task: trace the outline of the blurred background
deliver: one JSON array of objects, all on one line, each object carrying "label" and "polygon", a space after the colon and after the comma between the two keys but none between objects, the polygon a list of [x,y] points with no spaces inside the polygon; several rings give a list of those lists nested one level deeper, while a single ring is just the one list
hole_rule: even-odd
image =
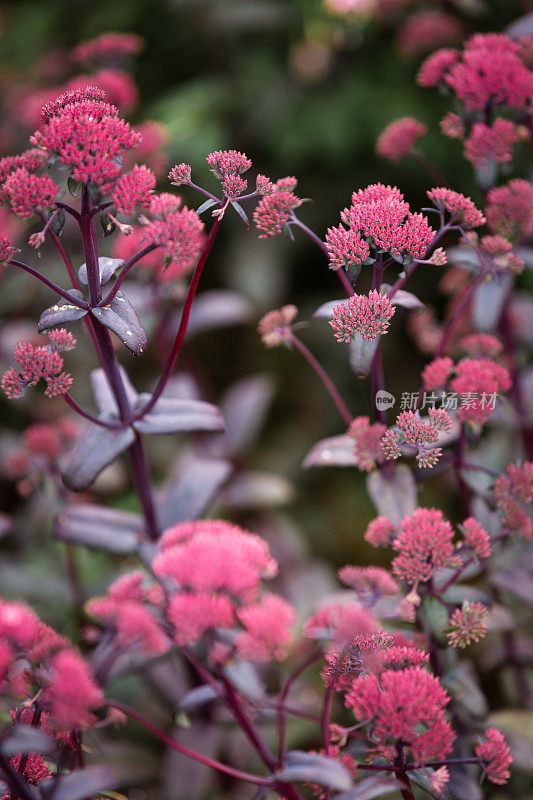
[{"label": "blurred background", "polygon": [[[300,217],[323,238],[327,227],[336,224],[353,191],[377,180],[399,186],[415,210],[425,205],[424,194],[435,183],[413,159],[394,166],[375,155],[375,139],[389,122],[407,114],[429,125],[423,148],[439,172],[447,175],[454,187],[478,200],[471,167],[460,155],[461,144],[442,136],[437,123],[449,108],[449,98],[416,86],[415,75],[423,57],[438,45],[452,44],[475,31],[502,30],[522,12],[520,0],[386,0],[380,13],[360,14],[363,0],[97,0],[20,0],[0,3],[0,90],[3,101],[0,146],[4,155],[21,150],[34,126],[39,96],[84,69],[70,63],[69,54],[76,45],[108,31],[133,32],[143,38],[142,50],[124,66],[139,88],[124,92],[125,114],[135,124],[154,119],[165,127],[168,163],[190,162],[195,180],[213,190],[216,185],[204,162],[208,151],[229,148],[245,151],[253,162],[253,170],[276,179],[287,174],[298,177],[298,194],[312,201],[302,207]],[[375,558],[361,541],[361,532],[374,514],[364,488],[364,477],[353,470],[301,471],[301,461],[312,444],[321,437],[343,432],[343,422],[309,369],[297,354],[283,350],[265,351],[254,330],[260,315],[286,302],[297,303],[304,321],[321,302],[342,295],[319,250],[301,234],[292,242],[280,237],[262,242],[233,215],[227,219],[203,280],[203,288],[235,288],[250,301],[252,324],[200,336],[194,340],[194,357],[215,397],[236,378],[262,371],[272,376],[275,397],[257,448],[247,455],[253,464],[279,473],[294,482],[296,494],[284,510],[305,534],[317,556],[325,555],[336,565]],[[368,387],[346,369],[346,349],[336,344],[322,321],[303,331],[302,337],[334,377],[354,414],[370,414]],[[385,367],[391,392],[414,391],[424,359],[402,324],[396,324],[394,336],[385,339]],[[4,319],[20,320],[49,297],[24,278],[4,276],[0,307]],[[440,313],[443,302],[434,270],[419,271],[410,288]],[[429,12],[448,15],[455,23],[441,41],[413,23],[413,17]],[[22,429],[28,421],[25,407],[0,399],[2,422],[11,429]],[[2,506],[9,510],[17,500],[9,484],[2,489]],[[147,368],[121,352],[134,379]],[[431,502],[432,485],[429,481],[423,504]],[[201,198],[187,194],[186,201],[198,205]],[[113,500],[127,507],[129,499],[121,495]],[[48,400],[42,412],[50,415]]]},{"label": "blurred background", "polygon": [[[40,100],[89,68],[71,60],[73,48],[108,31],[135,33],[143,40],[139,54],[119,65],[129,80],[117,86],[123,112],[135,126],[151,119],[166,129],[162,142],[167,164],[190,162],[194,181],[215,192],[217,186],[204,161],[210,150],[231,148],[243,151],[254,161],[250,175],[297,176],[299,196],[311,199],[298,214],[321,238],[349,202],[352,191],[378,181],[400,187],[415,210],[425,205],[425,191],[436,183],[416,160],[407,160],[395,166],[376,157],[375,139],[390,121],[412,115],[430,127],[423,149],[438,172],[446,175],[453,187],[480,202],[470,166],[461,156],[461,144],[442,136],[437,123],[450,108],[450,98],[416,86],[415,77],[423,57],[437,47],[456,44],[475,31],[501,31],[524,11],[521,0],[380,0],[380,13],[365,12],[363,0],[32,0],[0,2],[0,155],[19,152],[37,123]],[[253,443],[239,455],[237,467],[279,477],[259,486],[252,502],[225,496],[212,510],[267,533],[277,556],[308,553],[312,566],[305,584],[310,600],[332,584],[333,570],[346,563],[374,563],[382,556],[363,542],[362,533],[375,513],[365,487],[365,475],[353,469],[302,469],[302,461],[316,440],[345,432],[345,425],[309,367],[298,354],[285,349],[265,350],[255,331],[261,315],[285,303],[296,303],[303,321],[323,302],[343,296],[321,252],[305,236],[259,240],[253,227],[247,230],[237,215],[228,215],[202,278],[202,289],[234,289],[247,300],[246,321],[198,333],[187,347],[180,366],[195,376],[204,396],[217,402],[232,383],[247,376],[265,374],[269,382]],[[48,539],[55,505],[53,482],[44,481],[44,492],[14,476],[7,461],[27,424],[54,419],[60,404],[32,396],[31,403],[0,400],[1,448],[0,507],[4,515],[0,594],[32,601],[51,623],[70,634],[65,600],[70,594],[63,572],[63,549]],[[50,302],[50,295],[23,276],[3,273],[0,295],[0,360],[6,369],[17,340],[34,334],[36,317]],[[346,349],[335,342],[324,320],[302,328],[301,336],[335,380],[353,415],[372,415],[367,382],[356,379],[347,367]],[[396,395],[417,390],[425,357],[409,334],[406,310],[399,309],[392,335],[383,342],[387,387]],[[124,510],[137,510],[124,464],[102,475],[91,496]],[[79,570],[88,596],[102,590],[121,563],[99,553],[80,550]],[[419,270],[409,288],[442,315],[446,300],[439,286],[442,269]],[[157,483],[161,483],[183,444],[177,436],[148,442]],[[437,503],[456,520],[456,498],[445,478],[436,476],[423,485],[420,505]],[[122,348],[118,354],[138,389],[152,385],[157,354],[155,345],[147,357],[137,361]],[[37,254],[25,245],[30,230],[18,230],[22,255],[59,282],[65,282],[52,247]],[[86,375],[91,356],[80,327],[80,346],[66,364],[75,376]],[[445,15],[449,26],[425,26],[412,18],[426,13]],[[74,382],[75,396],[87,405],[91,403],[86,380]],[[165,286],[167,308],[182,296],[183,286]],[[142,299],[143,285],[131,285],[131,299]],[[162,160],[160,189],[166,188],[167,165]],[[198,206],[202,198],[185,191],[186,202]],[[509,177],[525,174],[518,158]],[[77,244],[65,229],[65,240],[75,254]],[[109,240],[103,240],[101,253],[113,251]],[[492,447],[506,447],[496,437]]]}]

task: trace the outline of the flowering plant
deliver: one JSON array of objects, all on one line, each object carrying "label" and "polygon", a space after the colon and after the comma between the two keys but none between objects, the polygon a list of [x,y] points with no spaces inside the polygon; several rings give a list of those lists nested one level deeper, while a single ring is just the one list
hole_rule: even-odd
[{"label": "flowering plant", "polygon": [[[56,296],[38,319],[39,345],[34,335],[15,344],[1,387],[10,400],[25,402],[44,382],[44,395],[78,415],[30,425],[10,455],[8,468],[25,496],[37,489],[43,475],[52,480],[55,504],[54,537],[67,545],[80,648],[48,625],[25,603],[0,600],[0,687],[7,718],[0,742],[0,769],[5,800],[82,800],[112,792],[118,779],[102,765],[85,763],[86,742],[131,719],[174,751],[230,781],[250,784],[262,798],[270,792],[294,800],[307,796],[354,800],[390,794],[413,800],[417,791],[436,798],[481,798],[477,783],[503,785],[511,778],[512,751],[482,695],[474,665],[510,665],[510,703],[520,709],[532,705],[528,653],[504,603],[507,593],[519,595],[520,564],[532,559],[533,437],[521,356],[514,287],[531,255],[525,245],[533,230],[532,187],[519,177],[496,186],[500,168],[513,160],[513,144],[523,139],[532,78],[526,57],[532,43],[500,34],[475,34],[460,51],[441,50],[429,56],[418,74],[420,86],[448,85],[461,107],[441,124],[445,134],[463,139],[481,189],[479,203],[441,181],[425,190],[431,206],[414,211],[400,189],[379,182],[355,190],[337,225],[320,237],[302,221],[304,205],[293,176],[273,180],[260,174],[248,185],[252,161],[238,150],[216,150],[205,157],[218,188],[216,193],[193,182],[192,166],[180,162],[169,171],[170,191],[156,191],[160,160],[137,164],[133,154],[142,148],[142,133],[127,122],[100,84],[69,85],[42,105],[39,124],[25,152],[0,159],[0,200],[17,218],[40,221],[27,240],[32,253],[53,244],[70,283],[67,289],[21,258],[13,236],[0,234],[0,260],[5,271],[24,271]],[[343,432],[312,445],[304,467],[353,467],[367,474],[367,487],[376,512],[363,537],[370,546],[389,551],[390,567],[346,565],[337,574],[345,588],[321,599],[298,620],[296,599],[274,582],[282,565],[265,539],[242,524],[203,517],[217,494],[238,506],[239,496],[254,506],[253,475],[239,464],[265,388],[252,380],[216,407],[173,375],[186,337],[197,326],[213,327],[213,311],[201,313],[200,279],[224,219],[233,211],[248,226],[250,215],[261,239],[300,233],[315,242],[346,296],[323,302],[312,317],[335,346],[346,349],[351,371],[370,386],[372,415],[355,417],[327,372],[300,337],[297,306],[289,304],[265,314],[257,328],[265,345],[297,351],[316,373],[342,420]],[[176,718],[235,725],[261,761],[253,767],[219,747],[207,755],[114,692],[122,679],[139,674],[169,698]],[[396,331],[406,308],[413,337],[431,356],[414,391],[404,393],[394,421],[386,411],[396,400],[387,390],[383,341]],[[127,351],[140,359],[151,345],[144,323],[149,316],[132,279],[137,267],[151,274],[153,330],[167,347],[153,391],[138,391],[118,359]],[[75,546],[84,546],[127,558],[127,568],[96,597],[79,599]],[[197,435],[174,480],[158,491],[152,478],[145,437],[176,434]],[[123,453],[128,460],[141,516],[95,502],[92,487]],[[445,266],[453,302],[441,323],[406,286],[418,269],[441,271]],[[389,126],[377,140],[377,153],[394,162],[411,155],[427,127],[407,116]],[[70,370],[81,336],[89,339],[97,365],[89,376],[96,412],[88,410]],[[136,39],[111,34],[75,48],[75,58],[87,62],[106,54],[131,55],[139,47]],[[436,477],[457,492],[457,510],[440,510],[422,494]],[[314,739],[298,749],[289,747],[293,718],[308,722]],[[510,445],[489,467],[491,442],[504,425]],[[224,295],[224,312],[233,302],[232,322],[245,320],[249,311],[238,297]],[[73,230],[84,255],[77,270],[64,241]],[[302,692],[309,669],[320,665],[320,691]],[[201,193],[201,206],[190,209],[173,187]],[[167,304],[180,304],[179,322],[169,326]],[[478,661],[465,661],[462,652],[480,644]],[[173,294],[169,284],[189,287]]]}]

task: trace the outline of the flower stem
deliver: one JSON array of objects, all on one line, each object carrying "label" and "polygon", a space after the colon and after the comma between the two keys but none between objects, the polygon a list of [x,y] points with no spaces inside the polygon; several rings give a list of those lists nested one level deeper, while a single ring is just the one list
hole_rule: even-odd
[{"label": "flower stem", "polygon": [[[293,214],[291,221],[291,224],[303,231],[322,251],[329,259],[329,254],[325,244],[318,235],[302,222]],[[335,270],[348,296],[352,296],[355,292],[348,278],[342,269]]]},{"label": "flower stem", "polygon": [[184,304],[178,330],[170,353],[160,378],[149,401],[135,418],[140,419],[151,411],[162,394],[171,375],[180,352],[187,329],[192,306],[201,275],[213,243],[222,221],[223,215],[215,217],[192,277]]},{"label": "flower stem", "polygon": [[[95,318],[93,324],[97,345],[97,352],[117,404],[121,420],[126,423],[132,423],[132,412],[116,356],[108,329]],[[157,540],[159,534],[156,514],[152,494],[148,466],[141,438],[136,431],[135,439],[128,449],[133,478],[142,508],[145,520],[146,533],[151,540]],[[84,185],[82,197],[82,210],[80,218],[80,229],[86,262],[90,301],[91,307],[97,306],[101,299],[101,291],[96,233],[88,189]]]},{"label": "flower stem", "polygon": [[72,410],[80,416],[86,419],[92,423],[108,429],[115,430],[121,427],[119,424],[108,422],[98,418],[86,411],[66,392],[62,397]]},{"label": "flower stem", "polygon": [[28,265],[15,259],[10,259],[7,263],[10,265],[15,266],[27,272],[34,277],[35,277],[58,295],[65,299],[74,306],[84,310],[88,310],[89,306],[85,301],[73,297],[65,290],[41,274],[39,271]]},{"label": "flower stem", "polygon": [[146,255],[159,247],[159,245],[151,244],[145,247],[132,256],[123,266],[113,286],[106,296],[100,301],[99,306],[107,306],[115,296],[131,268]]},{"label": "flower stem", "polygon": [[273,786],[273,780],[270,778],[257,776],[226,765],[216,760],[206,756],[178,742],[139,712],[120,702],[114,701],[108,701],[107,705],[117,709],[132,719],[137,721],[161,740],[164,744],[190,758],[218,771],[237,779],[261,786]]},{"label": "flower stem", "polygon": [[351,423],[353,416],[344,402],[333,382],[319,362],[302,341],[291,332],[290,341],[303,356],[308,363],[318,376],[331,397],[337,408],[347,425]]}]

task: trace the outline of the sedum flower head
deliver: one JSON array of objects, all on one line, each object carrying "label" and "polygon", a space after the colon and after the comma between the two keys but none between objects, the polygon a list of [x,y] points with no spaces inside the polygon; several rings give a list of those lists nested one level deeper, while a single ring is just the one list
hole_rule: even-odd
[{"label": "sedum flower head", "polygon": [[335,228],[329,228],[326,235],[325,243],[329,254],[330,268],[334,270],[342,268],[346,268],[364,263],[370,257],[370,249],[368,243],[362,238],[358,232],[351,229],[348,230],[341,225]]},{"label": "sedum flower head", "polygon": [[485,636],[487,629],[487,625],[484,620],[489,610],[482,604],[478,602],[465,603],[462,609],[456,609],[452,614],[450,618],[450,630],[447,635],[448,643],[450,646],[463,649],[472,643],[478,642]]},{"label": "sedum flower head", "polygon": [[226,151],[216,151],[208,155],[206,160],[210,168],[219,179],[223,180],[231,175],[238,175],[248,170],[252,165],[251,160],[247,158],[245,154],[234,150],[228,150]]},{"label": "sedum flower head", "polygon": [[487,196],[487,205],[486,212],[488,227],[496,234],[502,236],[513,241],[520,241],[533,233],[533,187],[528,181],[520,179],[514,179],[504,186],[496,187],[490,190]]},{"label": "sedum flower head", "polygon": [[117,212],[132,215],[135,211],[136,207],[140,205],[144,208],[148,207],[150,203],[150,196],[156,184],[156,178],[152,171],[144,165],[139,166],[135,164],[131,172],[121,176],[116,183],[112,196],[114,207]]},{"label": "sedum flower head", "polygon": [[378,183],[353,193],[351,206],[341,213],[341,219],[351,229],[358,232],[363,239],[371,240],[372,247],[378,252],[388,252],[396,259],[411,258],[424,258],[425,254],[434,238],[434,232],[427,220],[422,214],[411,213],[410,208],[399,189]]},{"label": "sedum flower head", "polygon": [[475,747],[475,754],[485,762],[485,768],[488,779],[493,783],[498,784],[505,784],[508,780],[510,776],[509,768],[513,761],[509,748],[505,741],[503,734],[497,728],[488,728],[485,733],[485,740]]},{"label": "sedum flower head", "polygon": [[490,398],[502,392],[507,392],[511,388],[512,382],[508,370],[504,367],[487,358],[478,359],[466,358],[456,364],[455,376],[451,381],[451,386],[454,392],[469,398],[467,402],[463,402],[458,409],[458,415],[461,420],[471,422],[476,425],[483,425],[487,420],[493,408]]},{"label": "sedum flower head", "polygon": [[12,399],[20,398],[28,385],[36,385],[42,378],[46,384],[45,395],[51,398],[68,392],[72,384],[72,376],[63,371],[63,360],[53,342],[48,346],[34,347],[30,342],[19,342],[15,348],[14,357],[18,366],[7,371],[2,378],[2,387],[7,396]]},{"label": "sedum flower head", "polygon": [[397,164],[404,158],[412,153],[418,140],[428,133],[428,127],[412,117],[404,117],[389,124],[380,135],[376,144],[376,151],[378,155]]},{"label": "sedum flower head", "polygon": [[121,169],[120,162],[123,155],[140,141],[140,136],[119,116],[116,108],[105,101],[105,92],[88,86],[83,89],[68,91],[42,109],[42,127],[31,137],[31,143],[50,158],[57,157],[61,163],[69,167],[73,178],[78,181],[94,183],[106,190],[119,176]]},{"label": "sedum flower head", "polygon": [[348,430],[348,436],[354,440],[354,448],[353,452],[356,464],[360,470],[367,472],[373,471],[377,463],[381,463],[384,459],[384,453],[380,444],[381,438],[386,428],[382,423],[377,423],[371,424],[368,417],[357,417],[352,421]]},{"label": "sedum flower head", "polygon": [[262,341],[268,348],[279,346],[284,343],[290,342],[291,338],[291,326],[298,313],[296,306],[290,304],[269,312],[261,319],[258,325],[258,331]]},{"label": "sedum flower head", "polygon": [[473,125],[469,136],[465,141],[465,156],[474,166],[484,168],[491,161],[498,163],[506,163],[512,161],[512,146],[521,139],[521,134],[514,122],[498,117],[490,126],[482,122],[477,122]]},{"label": "sedum flower head", "polygon": [[488,104],[508,106],[520,109],[525,107],[533,91],[533,74],[523,63],[520,52],[520,46],[504,34],[476,34],[466,41],[461,60],[452,66],[445,79],[446,83],[451,87],[467,109],[484,109]]},{"label": "sedum flower head", "polygon": [[456,49],[448,48],[442,48],[430,54],[422,64],[417,75],[417,83],[423,87],[432,87],[437,86],[443,82],[450,69],[459,59],[459,53]]},{"label": "sedum flower head", "polygon": [[491,334],[476,333],[469,334],[460,340],[460,347],[471,356],[478,358],[493,358],[498,355],[503,351],[503,346],[499,339]]},{"label": "sedum flower head", "polygon": [[461,524],[465,545],[474,551],[478,558],[488,558],[492,553],[489,535],[480,523],[473,517],[469,517]]},{"label": "sedum flower head", "polygon": [[401,670],[385,670],[379,675],[363,675],[356,678],[345,697],[345,705],[353,711],[357,721],[372,720],[369,759],[379,755],[393,759],[396,745],[401,742],[410,752],[415,762],[421,763],[432,758],[443,758],[451,751],[454,739],[452,728],[443,715],[450,698],[437,679],[418,665]]},{"label": "sedum flower head", "polygon": [[144,235],[148,243],[152,243],[162,247],[167,263],[173,264],[180,273],[189,270],[195,263],[199,255],[204,239],[204,227],[203,223],[195,211],[184,206],[176,210],[174,203],[174,209],[162,214],[151,220],[146,220]]},{"label": "sedum flower head", "polygon": [[425,390],[430,391],[444,387],[453,368],[453,362],[450,357],[446,356],[436,358],[425,367],[422,373],[422,378]]},{"label": "sedum flower head", "polygon": [[446,211],[466,229],[470,229],[484,224],[486,220],[482,213],[476,207],[470,198],[464,195],[447,188],[442,187],[429,190],[427,194],[430,199],[439,209]]},{"label": "sedum flower head", "polygon": [[392,304],[387,295],[381,294],[376,290],[371,290],[368,296],[354,294],[345,302],[335,307],[330,323],[335,332],[334,336],[340,342],[348,342],[358,334],[365,340],[372,341],[378,336],[387,332],[391,319],[395,312],[395,308]]},{"label": "sedum flower head", "polygon": [[386,516],[379,516],[370,522],[365,532],[364,537],[367,542],[376,548],[381,547],[387,547],[391,544],[393,537],[397,531],[396,527]]},{"label": "sedum flower head", "polygon": [[394,574],[411,584],[428,581],[434,574],[435,569],[451,566],[457,566],[458,562],[453,542],[454,534],[452,527],[448,521],[444,519],[442,511],[435,509],[418,508],[412,515],[403,519],[400,526],[400,532],[393,542],[391,547],[399,554],[393,559],[392,567]]},{"label": "sedum flower head", "polygon": [[256,228],[260,231],[259,238],[269,238],[282,233],[285,227],[291,219],[292,211],[300,205],[302,201],[293,193],[296,183],[294,178],[282,179],[276,183],[273,191],[262,198],[254,210],[253,218]]}]

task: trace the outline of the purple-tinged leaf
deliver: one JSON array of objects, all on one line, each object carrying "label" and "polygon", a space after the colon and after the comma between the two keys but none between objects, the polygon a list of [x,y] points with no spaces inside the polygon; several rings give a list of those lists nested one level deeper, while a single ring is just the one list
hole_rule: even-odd
[{"label": "purple-tinged leaf", "polygon": [[[141,419],[133,423],[133,427],[141,434],[165,434],[177,432],[204,431],[222,431],[224,427],[224,421],[220,410],[213,404],[197,400],[187,400],[175,398],[161,397],[150,412]],[[150,401],[150,394],[139,394],[133,410],[138,413]]]},{"label": "purple-tinged leaf", "polygon": [[112,773],[107,768],[100,766],[92,766],[61,775],[60,779],[54,777],[41,783],[40,788],[44,800],[79,800],[83,800],[113,789],[115,785],[115,779]]},{"label": "purple-tinged leaf", "polygon": [[264,699],[266,692],[266,688],[261,679],[255,666],[247,661],[236,660],[232,662],[228,662],[223,669],[224,674],[231,683],[239,692],[253,700],[259,700]]},{"label": "purple-tinged leaf", "polygon": [[212,290],[203,293],[197,297],[192,308],[187,329],[187,338],[198,334],[224,327],[246,324],[250,321],[252,314],[250,305],[247,300],[237,293],[227,290]]},{"label": "purple-tinged leaf", "polygon": [[349,361],[351,370],[359,377],[366,377],[370,372],[373,360],[379,345],[380,339],[380,335],[371,341],[363,339],[361,335],[357,334],[350,341],[348,345]]},{"label": "purple-tinged leaf", "polygon": [[185,711],[192,711],[202,707],[218,698],[218,695],[213,686],[206,684],[201,686],[193,688],[185,693],[180,700],[179,705],[180,710]]},{"label": "purple-tinged leaf", "polygon": [[99,322],[115,333],[129,350],[136,356],[140,356],[147,347],[148,341],[146,333],[132,305],[122,292],[118,291],[108,306],[96,307],[91,309],[92,314],[97,318]]},{"label": "purple-tinged leaf", "polygon": [[7,756],[13,756],[20,753],[21,754],[35,753],[46,755],[53,753],[56,749],[56,744],[42,729],[32,725],[18,722],[12,725],[8,730],[7,734],[0,744],[0,749],[3,754]]},{"label": "purple-tinged leaf", "polygon": [[100,506],[86,504],[74,505],[69,506],[59,514],[55,521],[54,534],[55,538],[93,548],[102,549],[112,553],[124,555],[135,552],[143,529],[141,518],[136,515],[118,510]]},{"label": "purple-tinged leaf", "polygon": [[442,684],[448,691],[458,705],[467,711],[469,718],[480,719],[484,719],[488,711],[487,701],[478,684],[471,662],[463,661],[455,668],[450,672],[445,674],[442,679]]},{"label": "purple-tinged leaf", "polygon": [[[68,488],[74,491],[80,491],[90,486],[99,474],[135,441],[135,433],[131,427],[114,430],[95,424],[91,424],[74,451],[68,464],[62,475],[63,481]],[[115,418],[100,414],[100,419],[113,422]]]},{"label": "purple-tinged leaf", "polygon": [[476,777],[465,770],[457,767],[451,770],[450,779],[447,788],[453,800],[483,800],[484,794]]},{"label": "purple-tinged leaf", "polygon": [[348,791],[353,785],[352,779],[346,768],[336,759],[322,755],[301,751],[289,751],[286,755],[284,767],[274,774],[276,781],[315,783],[333,789],[341,791]]},{"label": "purple-tinged leaf", "polygon": [[246,213],[239,203],[235,202],[231,202],[231,205],[243,221],[247,228],[249,228],[249,221],[248,217]]},{"label": "purple-tinged leaf", "polygon": [[430,768],[425,768],[419,770],[409,771],[407,774],[411,782],[423,789],[426,793],[428,795],[436,800],[451,800],[451,796],[446,786],[441,792],[435,792],[432,788],[432,779],[435,771]]},{"label": "purple-tinged leaf", "polygon": [[424,303],[412,293],[401,289],[398,289],[391,299],[391,303],[408,309],[424,308]]},{"label": "purple-tinged leaf", "polygon": [[253,471],[248,471],[236,474],[221,493],[220,500],[226,507],[239,509],[246,508],[271,507],[288,503],[294,496],[294,487],[287,479],[272,473]]},{"label": "purple-tinged leaf", "polygon": [[378,470],[372,472],[367,479],[367,489],[379,514],[387,517],[394,525],[399,525],[404,516],[409,516],[413,514],[417,506],[417,489],[413,474],[409,467],[405,464],[395,465],[391,479]]},{"label": "purple-tinged leaf", "polygon": [[389,794],[393,791],[397,793],[403,784],[391,775],[374,775],[364,778],[356,783],[354,787],[349,791],[335,796],[335,800],[369,800]]},{"label": "purple-tinged leaf", "polygon": [[[106,284],[117,270],[122,267],[125,263],[123,259],[119,259],[107,257],[99,257],[99,268],[100,284],[102,285]],[[86,265],[84,262],[78,270],[78,276],[81,283],[88,286],[88,278]]]},{"label": "purple-tinged leaf", "polygon": [[527,567],[517,566],[516,567],[500,568],[492,573],[491,578],[494,583],[500,590],[508,592],[513,595],[526,604],[533,606],[533,579]]},{"label": "purple-tinged leaf", "polygon": [[[66,299],[62,298],[55,304],[44,311],[39,318],[38,327],[38,332],[41,333],[51,328],[83,318],[89,312],[69,302]],[[72,289],[67,291],[74,299],[83,300],[83,295],[77,290]]]},{"label": "purple-tinged leaf", "polygon": [[265,375],[253,375],[240,380],[233,384],[224,396],[220,405],[226,428],[225,433],[219,442],[224,454],[233,455],[241,453],[254,442],[263,424],[272,399],[273,389],[271,381]]},{"label": "purple-tinged leaf", "polygon": [[[99,368],[90,372],[90,379],[92,392],[98,410],[100,414],[106,414],[118,416],[119,410],[113,392],[103,369]],[[124,368],[121,366],[119,367],[123,385],[129,402],[132,407],[135,403],[138,396]]]},{"label": "purple-tinged leaf", "polygon": [[484,332],[491,332],[495,330],[500,319],[503,308],[509,294],[513,279],[510,274],[495,276],[492,280],[483,282],[474,292],[472,303],[472,322],[473,326],[477,331]]},{"label": "purple-tinged leaf", "polygon": [[477,252],[472,248],[464,246],[458,247],[452,247],[447,250],[447,254],[448,262],[470,273],[478,274],[480,270],[480,264]]},{"label": "purple-tinged leaf", "polygon": [[205,211],[211,208],[219,203],[219,200],[209,198],[196,209],[196,215],[201,215]]},{"label": "purple-tinged leaf", "polygon": [[353,466],[356,464],[354,440],[346,434],[342,434],[321,440],[314,445],[306,457],[303,463],[303,467],[307,468],[325,466]]},{"label": "purple-tinged leaf", "polygon": [[339,305],[345,305],[349,302],[347,298],[341,298],[343,299],[331,300],[326,302],[320,305],[315,311],[312,316],[313,318],[322,319],[331,319],[334,309]]},{"label": "purple-tinged leaf", "polygon": [[525,15],[516,20],[509,25],[504,32],[508,36],[514,39],[518,39],[522,37],[533,35],[533,12]]},{"label": "purple-tinged leaf", "polygon": [[187,459],[181,466],[178,476],[158,493],[156,506],[160,526],[163,530],[179,522],[196,519],[202,516],[214,499],[218,491],[231,473],[231,465],[228,461],[211,459]]}]

